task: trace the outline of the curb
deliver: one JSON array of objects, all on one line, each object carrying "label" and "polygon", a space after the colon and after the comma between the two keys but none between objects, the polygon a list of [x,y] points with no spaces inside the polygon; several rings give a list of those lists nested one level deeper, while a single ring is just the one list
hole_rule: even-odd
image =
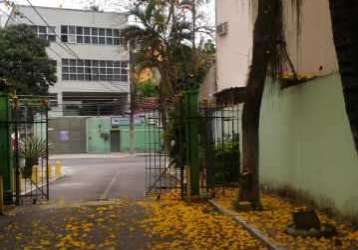
[{"label": "curb", "polygon": [[[66,177],[66,174],[64,174],[54,179],[49,181],[49,185],[53,184],[58,181]],[[33,188],[30,190],[25,192],[25,191],[21,193],[21,195],[25,195],[30,193],[37,189],[35,186],[34,188]],[[41,188],[45,186],[46,185],[48,184],[43,184],[37,187],[40,188]]]},{"label": "curb", "polygon": [[245,229],[254,237],[261,241],[264,244],[271,250],[286,250],[286,248],[280,247],[261,232],[261,231],[249,224],[243,219],[239,216],[233,212],[229,210],[224,208],[216,202],[212,200],[207,201],[217,210],[223,214],[231,217],[237,222]]},{"label": "curb", "polygon": [[134,156],[140,156],[140,154],[116,154],[63,154],[61,155],[51,155],[49,158],[50,161],[63,160],[74,160],[93,159],[119,159],[126,158]]}]

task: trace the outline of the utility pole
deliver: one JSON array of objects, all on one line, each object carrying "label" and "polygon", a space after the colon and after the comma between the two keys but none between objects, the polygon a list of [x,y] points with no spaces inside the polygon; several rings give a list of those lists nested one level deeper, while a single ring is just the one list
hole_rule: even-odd
[{"label": "utility pole", "polygon": [[130,86],[130,154],[134,154],[135,152],[135,123],[134,119],[135,105],[135,82],[134,78],[135,76],[134,71],[134,67],[133,52],[134,46],[133,41],[129,41],[129,66]]}]

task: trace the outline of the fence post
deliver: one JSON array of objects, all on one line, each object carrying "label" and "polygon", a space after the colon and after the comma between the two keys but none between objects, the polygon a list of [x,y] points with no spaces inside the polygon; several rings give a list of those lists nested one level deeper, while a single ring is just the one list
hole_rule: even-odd
[{"label": "fence post", "polygon": [[12,189],[11,156],[11,143],[10,139],[11,137],[9,121],[10,115],[10,111],[9,98],[7,93],[0,92],[0,174],[3,178],[3,194],[5,199],[5,203],[12,203]]},{"label": "fence post", "polygon": [[4,200],[3,191],[4,193],[3,184],[3,178],[0,174],[0,215],[4,215]]},{"label": "fence post", "polygon": [[188,143],[187,148],[187,154],[188,164],[190,167],[190,176],[191,196],[200,196],[200,177],[199,154],[199,140],[198,136],[199,132],[199,115],[198,108],[199,110],[198,99],[198,90],[191,90],[185,92],[184,100],[185,110],[186,110],[185,115],[186,120],[185,124],[186,128],[186,134],[187,138],[186,142]]}]

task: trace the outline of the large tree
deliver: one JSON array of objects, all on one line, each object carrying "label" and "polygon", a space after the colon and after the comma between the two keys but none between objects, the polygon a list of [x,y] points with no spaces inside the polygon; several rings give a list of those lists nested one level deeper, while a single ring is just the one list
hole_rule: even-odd
[{"label": "large tree", "polygon": [[53,85],[57,81],[56,74],[56,67],[55,62],[49,59],[46,52],[46,47],[50,45],[47,41],[37,37],[29,26],[25,25],[15,25],[0,29],[0,78],[5,80],[16,92],[18,94],[29,94],[44,95],[48,93],[49,86]]},{"label": "large tree", "polygon": [[255,209],[260,207],[259,166],[259,135],[260,115],[263,93],[267,77],[272,77],[275,81],[281,72],[282,68],[288,57],[286,47],[285,38],[283,32],[283,23],[282,0],[257,0],[258,15],[254,26],[253,53],[252,65],[248,80],[246,91],[247,96],[245,101],[243,113],[243,171],[249,175],[249,185],[242,185],[241,189],[240,200],[250,201]]},{"label": "large tree", "polygon": [[[134,41],[136,50],[135,59],[136,67],[150,67],[157,68],[161,76],[159,87],[160,102],[162,114],[165,115],[166,103],[172,97],[179,91],[194,84],[200,83],[210,64],[208,46],[204,46],[206,43],[199,43],[203,46],[194,46],[193,41],[193,34],[204,31],[205,27],[199,26],[193,30],[193,24],[190,19],[188,21],[188,14],[183,7],[179,5],[177,0],[168,0],[164,1],[152,0],[138,0],[130,11],[130,15],[136,18],[137,24],[129,26],[122,32],[127,41]],[[195,49],[196,60],[193,59]]]}]

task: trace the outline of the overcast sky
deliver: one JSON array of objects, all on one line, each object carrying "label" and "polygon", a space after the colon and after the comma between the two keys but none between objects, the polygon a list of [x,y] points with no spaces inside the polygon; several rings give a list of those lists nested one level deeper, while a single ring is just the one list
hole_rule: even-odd
[{"label": "overcast sky", "polygon": [[[103,9],[108,11],[111,10],[125,10],[125,7],[129,0],[31,0],[32,5],[42,6],[55,7],[59,7],[61,6],[65,8],[85,8],[91,5],[98,5]],[[210,2],[205,9],[206,12],[212,16],[213,16],[214,12],[214,0],[210,0],[209,3]],[[27,4],[29,3],[25,0],[15,0],[13,1],[17,4]]]},{"label": "overcast sky", "polygon": [[[102,9],[106,11],[125,11],[127,3],[132,0],[30,0],[33,5],[38,6],[58,7],[62,6],[64,8],[78,8],[80,9],[87,8],[92,5],[98,5]],[[209,4],[206,4],[202,10],[205,14],[206,20],[210,25],[214,25],[215,21],[214,12],[215,14],[214,5],[215,0],[209,0]],[[15,4],[23,4],[28,5],[28,0],[14,0]],[[0,4],[0,9],[6,10],[4,4]],[[0,12],[0,15],[4,16],[4,13]],[[1,20],[4,22],[4,19]]]}]

